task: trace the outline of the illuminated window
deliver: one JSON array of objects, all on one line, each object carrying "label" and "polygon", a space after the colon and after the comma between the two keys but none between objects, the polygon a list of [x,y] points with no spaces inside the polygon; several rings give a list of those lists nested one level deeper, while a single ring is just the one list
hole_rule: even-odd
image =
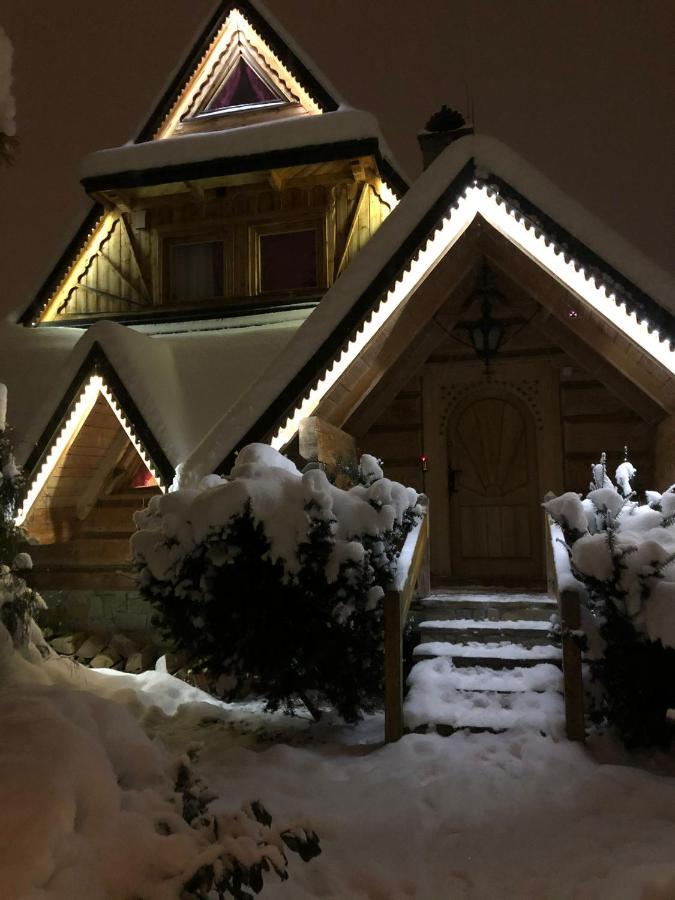
[{"label": "illuminated window", "polygon": [[317,244],[317,230],[313,229],[263,234],[259,236],[260,245],[260,292],[276,292],[294,290],[307,290],[318,287]]},{"label": "illuminated window", "polygon": [[228,76],[207,105],[205,112],[213,112],[244,107],[253,107],[262,105],[277,104],[284,102],[277,94],[249,64],[240,56],[232,68]]},{"label": "illuminated window", "polygon": [[223,241],[209,241],[210,242],[173,244],[170,249],[170,300],[175,303],[189,303],[223,296]]}]

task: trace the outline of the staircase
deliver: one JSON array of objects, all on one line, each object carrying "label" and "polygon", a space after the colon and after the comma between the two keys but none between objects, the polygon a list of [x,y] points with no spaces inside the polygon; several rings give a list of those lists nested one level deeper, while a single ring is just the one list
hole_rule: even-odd
[{"label": "staircase", "polygon": [[152,487],[135,489],[110,495],[98,501],[97,505],[80,525],[75,536],[66,541],[48,544],[35,544],[28,548],[33,561],[33,568],[30,574],[30,585],[40,591],[129,591],[134,589],[131,568],[129,540],[134,530],[133,513],[139,510],[159,489]]},{"label": "staircase", "polygon": [[520,726],[559,737],[564,731],[563,679],[561,669],[561,650],[550,642],[551,617],[557,610],[557,602],[544,594],[510,592],[503,590],[492,592],[477,588],[437,592],[412,605],[411,613],[421,641],[414,649],[414,664],[408,679],[408,693],[404,703],[404,722],[409,730],[424,732],[430,730],[447,735],[458,729],[498,732]]}]

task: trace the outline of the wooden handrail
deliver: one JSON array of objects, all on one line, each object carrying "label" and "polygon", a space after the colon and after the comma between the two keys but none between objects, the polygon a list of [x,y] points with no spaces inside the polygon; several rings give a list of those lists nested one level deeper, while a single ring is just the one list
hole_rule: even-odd
[{"label": "wooden handrail", "polygon": [[402,638],[411,604],[417,588],[424,596],[430,592],[429,520],[428,507],[420,521],[408,535],[400,554],[398,572],[384,599],[384,669],[385,691],[385,741],[389,743],[399,740],[403,734],[403,691]]},{"label": "wooden handrail", "polygon": [[572,574],[567,556],[556,552],[556,543],[562,536],[562,530],[545,511],[546,532],[548,536],[547,545],[547,581],[549,593],[557,599],[561,628],[564,700],[567,739],[575,741],[585,741],[585,723],[584,696],[581,648],[576,633],[580,630],[581,618],[581,604],[585,595],[585,588]]}]

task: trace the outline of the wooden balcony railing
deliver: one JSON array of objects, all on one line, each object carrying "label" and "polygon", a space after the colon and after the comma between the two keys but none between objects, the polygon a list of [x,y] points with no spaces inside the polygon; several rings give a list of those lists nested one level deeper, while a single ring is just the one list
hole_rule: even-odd
[{"label": "wooden balcony railing", "polygon": [[547,581],[549,594],[557,599],[561,628],[566,735],[569,740],[585,741],[584,693],[582,667],[582,653],[579,640],[582,604],[585,600],[585,589],[582,583],[577,580],[572,573],[567,552],[561,543],[563,536],[561,527],[545,512],[547,559]]},{"label": "wooden balcony railing", "polygon": [[397,574],[384,598],[384,668],[385,690],[385,742],[399,741],[403,733],[403,649],[402,640],[412,600],[417,592],[424,597],[430,593],[429,528],[428,501],[423,496],[425,513],[414,529],[408,534],[400,555]]}]

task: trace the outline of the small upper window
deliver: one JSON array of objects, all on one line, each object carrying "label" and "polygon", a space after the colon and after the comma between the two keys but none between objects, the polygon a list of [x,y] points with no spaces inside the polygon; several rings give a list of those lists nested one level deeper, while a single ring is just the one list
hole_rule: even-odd
[{"label": "small upper window", "polygon": [[313,229],[260,235],[260,288],[262,292],[267,292],[310,289],[318,287],[317,257],[317,229]]},{"label": "small upper window", "polygon": [[170,260],[170,296],[172,302],[181,304],[221,297],[223,293],[223,245],[221,241],[210,241],[212,242],[175,244],[171,247]]},{"label": "small upper window", "polygon": [[240,56],[222,85],[208,104],[205,111],[210,112],[223,111],[240,107],[252,107],[261,105],[276,104],[284,102],[271,87],[252,68],[244,59]]}]

